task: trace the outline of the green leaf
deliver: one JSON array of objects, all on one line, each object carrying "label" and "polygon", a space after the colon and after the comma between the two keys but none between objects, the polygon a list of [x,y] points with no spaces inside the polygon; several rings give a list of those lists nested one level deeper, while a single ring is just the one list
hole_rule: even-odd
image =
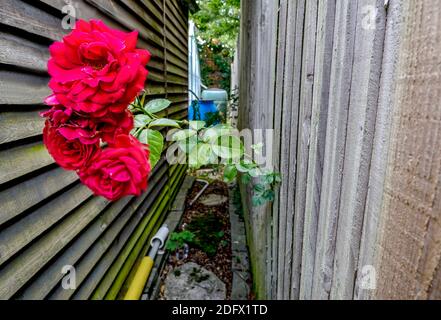
[{"label": "green leaf", "polygon": [[255,192],[261,193],[265,191],[265,186],[261,184],[255,184],[253,188]]},{"label": "green leaf", "polygon": [[248,173],[244,173],[246,174],[242,175],[242,183],[245,184],[249,184],[251,181],[251,177]]},{"label": "green leaf", "polygon": [[140,128],[144,127],[150,123],[152,119],[147,115],[143,114],[140,114],[135,116],[134,124],[135,128]]},{"label": "green leaf", "polygon": [[205,128],[206,124],[206,122],[202,121],[190,121],[189,124],[190,129],[192,129],[198,131],[204,128]]},{"label": "green leaf", "polygon": [[211,145],[205,144],[198,144],[196,148],[193,147],[193,148],[189,155],[189,165],[196,168],[199,168],[210,163],[210,160],[213,152],[212,149]]},{"label": "green leaf", "polygon": [[171,240],[167,242],[166,249],[173,252],[174,250],[175,252],[178,248],[178,243],[174,241],[171,241]]},{"label": "green leaf", "polygon": [[257,167],[252,169],[249,172],[250,176],[254,178],[258,177],[262,175],[262,171]]},{"label": "green leaf", "polygon": [[272,190],[268,189],[267,191],[266,189],[262,196],[265,200],[270,202],[274,201],[275,197],[275,192]]},{"label": "green leaf", "polygon": [[211,141],[214,141],[219,137],[218,130],[217,130],[213,128],[209,128],[204,131],[202,135],[202,140],[207,143]]},{"label": "green leaf", "polygon": [[162,135],[159,131],[151,130],[152,129],[147,129],[142,131],[139,137],[140,142],[144,143],[149,145],[150,155],[150,163],[152,170],[156,165],[161,157],[164,146],[164,139]]},{"label": "green leaf", "polygon": [[174,120],[164,118],[162,119],[158,119],[153,121],[149,124],[149,128],[158,127],[169,127],[180,128],[180,126],[178,122]]},{"label": "green leaf", "polygon": [[246,173],[255,168],[257,165],[249,161],[248,162],[244,161],[240,161],[242,162],[236,164],[236,167],[238,171],[242,173]]},{"label": "green leaf", "polygon": [[253,196],[252,201],[253,206],[257,207],[261,206],[266,203],[265,199],[263,197],[256,195],[257,196]]},{"label": "green leaf", "polygon": [[180,141],[185,140],[191,137],[196,135],[197,133],[196,131],[189,129],[186,129],[178,131],[176,133],[175,132],[171,138],[171,141]]},{"label": "green leaf", "polygon": [[282,181],[282,177],[280,173],[275,173],[273,174],[274,176],[274,183],[281,183]]},{"label": "green leaf", "polygon": [[218,138],[232,135],[232,130],[230,127],[223,125],[217,125],[217,126],[209,128],[203,131],[202,139],[206,142],[216,143],[218,139]]},{"label": "green leaf", "polygon": [[238,172],[236,167],[232,165],[229,165],[225,167],[224,174],[224,181],[228,183],[234,181],[234,180],[236,177]]},{"label": "green leaf", "polygon": [[158,99],[148,102],[144,109],[148,112],[155,114],[167,108],[171,105],[171,102],[169,100],[165,99]]},{"label": "green leaf", "polygon": [[238,137],[234,136],[230,136],[226,137],[222,137],[217,139],[217,143],[213,144],[212,148],[215,154],[220,157],[224,159],[240,159],[244,153],[243,145],[242,145],[241,141]]}]

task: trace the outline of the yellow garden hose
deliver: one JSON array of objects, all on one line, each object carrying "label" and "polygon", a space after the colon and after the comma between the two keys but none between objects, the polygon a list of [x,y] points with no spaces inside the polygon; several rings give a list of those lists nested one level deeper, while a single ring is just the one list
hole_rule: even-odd
[{"label": "yellow garden hose", "polygon": [[153,259],[149,256],[145,256],[142,260],[132,281],[128,291],[125,296],[123,300],[139,300],[143,292],[144,288],[149,276],[154,263]]},{"label": "yellow garden hose", "polygon": [[141,298],[143,291],[148,279],[154,264],[154,259],[159,249],[163,247],[168,236],[169,231],[167,226],[165,224],[158,232],[153,238],[151,242],[151,248],[148,255],[144,257],[139,265],[134,277],[124,298],[124,300],[138,300]]}]

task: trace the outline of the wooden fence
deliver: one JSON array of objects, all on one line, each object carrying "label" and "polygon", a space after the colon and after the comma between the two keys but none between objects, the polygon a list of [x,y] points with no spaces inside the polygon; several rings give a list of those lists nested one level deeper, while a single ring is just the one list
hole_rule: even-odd
[{"label": "wooden fence", "polygon": [[[112,204],[100,197],[94,197],[90,191],[78,181],[76,174],[57,168],[42,143],[43,120],[38,113],[46,108],[41,101],[49,94],[47,68],[48,46],[70,31],[62,29],[63,8],[67,3],[62,0],[21,1],[17,0],[2,0],[0,8],[0,298],[47,299],[114,299],[120,297],[132,275],[133,268],[148,249],[148,241],[161,224],[185,174],[185,166],[169,166],[164,159],[158,164],[150,178],[148,191],[138,198],[129,197]],[[168,116],[179,119],[187,117],[187,35],[188,15],[180,0],[145,0],[141,1],[123,0],[68,1],[73,4],[77,18],[102,20],[111,27],[126,31],[139,30],[139,47],[149,49],[153,57],[148,66],[150,72],[146,89],[150,98],[166,97],[174,103],[168,110]],[[61,285],[63,266],[75,266],[77,290],[64,290]]]},{"label": "wooden fence", "polygon": [[441,293],[441,191],[440,98],[441,11],[438,1],[368,0],[243,0],[242,5],[242,25],[240,55],[240,128],[274,129],[274,145],[267,147],[266,152],[273,154],[275,168],[284,175],[276,200],[271,206],[256,209],[250,206],[250,190],[242,186],[247,212],[246,217],[257,296],[262,298],[293,299],[439,298]]}]

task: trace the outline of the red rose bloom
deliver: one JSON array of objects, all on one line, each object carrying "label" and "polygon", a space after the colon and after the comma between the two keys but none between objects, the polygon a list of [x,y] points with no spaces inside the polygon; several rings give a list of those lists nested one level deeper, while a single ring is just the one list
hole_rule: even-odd
[{"label": "red rose bloom", "polygon": [[85,144],[94,144],[99,142],[100,138],[105,142],[112,144],[116,136],[122,134],[128,135],[134,126],[134,119],[132,114],[127,110],[120,113],[109,113],[103,117],[97,118],[92,117],[86,114],[81,114],[59,104],[55,96],[46,97],[45,103],[53,108],[40,114],[47,118],[53,127],[58,127],[61,134],[71,140],[76,138]]},{"label": "red rose bloom", "polygon": [[97,195],[103,196],[111,201],[116,201],[127,195],[132,195],[139,196],[147,187],[148,176],[150,172],[149,153],[146,145],[142,144],[132,136],[126,135],[120,135],[115,139],[115,143],[111,147],[104,150],[99,154],[89,166],[84,168],[79,174],[82,182],[90,188]]},{"label": "red rose bloom", "polygon": [[135,98],[143,88],[148,72],[145,67],[150,58],[150,53],[146,50],[135,49],[138,35],[137,31],[126,33],[108,28],[103,22],[91,19],[90,23],[79,20],[74,31],[63,38],[63,42],[56,42],[50,46],[51,58],[48,63],[48,70],[51,77],[49,84],[59,102],[67,108],[82,113],[91,114],[95,117],[100,117],[109,112],[122,113]]},{"label": "red rose bloom", "polygon": [[110,113],[104,117],[99,119],[98,127],[102,138],[106,143],[113,144],[116,137],[120,135],[128,135],[134,127],[134,119],[132,113],[127,110],[125,112],[119,113]]},{"label": "red rose bloom", "polygon": [[56,162],[63,168],[67,170],[78,170],[89,164],[89,162],[100,149],[99,146],[99,142],[92,144],[85,144],[80,141],[80,139],[67,137],[62,134],[58,128],[52,126],[48,120],[46,123],[43,133],[43,140],[49,152]]},{"label": "red rose bloom", "polygon": [[45,101],[45,103],[53,107],[48,111],[41,113],[42,116],[47,118],[51,126],[58,128],[58,132],[66,138],[66,139],[71,140],[79,139],[82,144],[97,144],[101,140],[97,130],[98,125],[95,120],[88,117],[84,117],[78,114],[71,109],[66,108],[58,103],[54,96],[50,96]]}]

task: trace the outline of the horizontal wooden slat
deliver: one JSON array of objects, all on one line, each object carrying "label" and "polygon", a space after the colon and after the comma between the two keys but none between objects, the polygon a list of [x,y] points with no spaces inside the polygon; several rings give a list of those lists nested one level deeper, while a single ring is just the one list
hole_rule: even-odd
[{"label": "horizontal wooden slat", "polygon": [[70,190],[35,211],[21,219],[11,226],[0,232],[0,265],[2,264],[24,247],[51,227],[79,205],[92,196],[92,193],[86,186],[79,184]]},{"label": "horizontal wooden slat", "polygon": [[[42,100],[52,92],[48,87],[47,62],[49,58],[48,45],[72,31],[62,29],[61,19],[66,15],[60,11],[66,4],[66,0],[2,0],[0,19],[0,34],[0,149],[0,299],[12,298],[33,299],[89,299],[99,287],[104,297],[115,298],[119,296],[133,274],[132,267],[147,248],[147,243],[161,223],[180,183],[180,176],[186,168],[170,167],[163,158],[149,177],[149,190],[138,198],[129,197],[112,204],[103,198],[93,196],[92,191],[80,183],[77,174],[57,167],[41,141],[44,119],[38,115],[45,107]],[[164,2],[155,0],[78,0],[73,2],[77,19],[100,19],[109,27],[127,32],[139,30],[137,47],[150,50],[152,58],[147,67],[150,73],[146,85],[149,98],[168,97],[172,102],[169,112],[172,116],[183,117],[186,111],[188,67],[187,56],[187,30],[185,14],[176,4],[165,3],[168,13],[163,12]],[[69,264],[76,266],[78,290],[63,290],[61,268]]]},{"label": "horizontal wooden slat", "polygon": [[15,72],[0,70],[0,104],[13,105],[39,104],[43,104],[43,100],[51,93],[47,85],[50,78],[47,77]]},{"label": "horizontal wooden slat", "polygon": [[76,173],[71,171],[66,171],[60,168],[58,168],[44,173],[32,179],[23,182],[15,186],[0,192],[0,225],[17,216],[25,210],[40,202],[78,180],[78,177]]},{"label": "horizontal wooden slat", "polygon": [[[169,18],[179,22],[179,28],[177,29],[181,30],[181,32],[185,30],[186,31],[188,27],[186,20],[183,16],[179,14],[176,5],[177,4],[172,2],[174,1],[166,1],[166,11],[165,9],[166,14]],[[186,33],[181,34],[184,36],[185,34]]]},{"label": "horizontal wooden slat", "polygon": [[43,144],[39,142],[21,146],[1,151],[0,152],[0,184],[4,183],[54,163],[54,161]]},{"label": "horizontal wooden slat", "polygon": [[[83,230],[81,234],[77,237],[73,243],[67,247],[61,255],[57,257],[55,261],[48,266],[45,267],[43,272],[34,280],[30,287],[21,292],[20,297],[28,300],[43,299],[56,285],[60,281],[64,275],[61,271],[65,265],[74,265],[89,248],[107,229],[123,210],[133,197],[127,197],[114,203],[105,210],[102,214]],[[70,290],[65,290],[62,288],[63,291],[72,291]]]},{"label": "horizontal wooden slat", "polygon": [[[123,20],[116,20],[107,16],[101,11],[95,7],[91,4],[85,2],[85,0],[75,1],[75,7],[78,12],[78,17],[85,20],[97,19],[102,20],[105,24],[114,29],[122,30],[128,32],[133,31],[133,29],[121,22]],[[147,37],[143,37],[138,40],[138,46],[141,48],[148,48],[152,55],[163,59],[163,49],[151,43],[146,42]],[[66,4],[64,0],[39,0],[39,1],[56,9],[61,11],[61,10]]]},{"label": "horizontal wooden slat", "polygon": [[[146,210],[149,203],[151,203],[150,199],[155,199],[153,189],[151,186],[148,191],[141,196],[137,198],[123,211],[115,222],[108,227],[104,235],[99,239],[93,245],[81,259],[78,263],[75,262],[77,285],[78,287],[83,282],[89,272],[111,245],[114,240],[132,217],[135,221],[137,218],[133,216],[137,214],[141,217]],[[50,299],[61,300],[70,299],[75,292],[71,290],[64,290],[62,286],[59,284],[55,291],[50,295]],[[153,185],[158,186],[163,177],[163,173],[158,172],[150,183],[153,183]],[[72,258],[70,257],[66,257],[71,265],[74,265]],[[66,259],[61,262],[66,264]],[[56,272],[56,267],[54,272]]]},{"label": "horizontal wooden slat", "polygon": [[61,24],[61,20],[42,10],[26,3],[20,0],[2,0],[0,8],[0,22],[3,24],[8,25],[27,32],[33,34],[55,41],[61,39],[64,33]]},{"label": "horizontal wooden slat", "polygon": [[164,46],[163,39],[150,30],[140,23],[131,15],[118,4],[112,0],[86,0],[95,6],[117,21],[124,25],[128,28],[132,30],[138,30],[141,36],[147,40],[151,41],[157,45],[162,47]]},{"label": "horizontal wooden slat", "polygon": [[39,135],[41,136],[44,125],[45,119],[42,118],[38,112],[7,112],[3,113],[0,113],[0,144],[6,143]]},{"label": "horizontal wooden slat", "polygon": [[152,29],[157,33],[159,37],[162,37],[163,29],[162,21],[162,17],[160,13],[156,10],[156,15],[149,12],[142,7],[141,4],[136,3],[134,0],[120,0],[121,4],[122,3],[130,9],[132,14],[136,15],[139,19],[143,21],[143,24]]},{"label": "horizontal wooden slat", "polygon": [[[150,12],[160,21],[162,21],[163,17],[161,12],[158,9],[151,1],[147,0],[140,0],[141,4]],[[121,0],[124,2],[125,2],[125,0]],[[129,0],[131,1],[133,0]]]},{"label": "horizontal wooden slat", "polygon": [[49,58],[49,53],[46,47],[17,36],[8,33],[0,32],[0,49],[0,64],[9,65],[28,69],[37,72],[46,73],[47,69],[47,62]]},{"label": "horizontal wooden slat", "polygon": [[151,195],[137,213],[128,223],[114,241],[101,259],[83,282],[72,298],[76,300],[82,300],[89,299],[100,282],[103,285],[111,286],[112,279],[107,280],[103,278],[115,260],[119,255],[122,249],[126,244],[128,240],[142,219],[146,216],[145,212],[155,201],[166,183],[166,180],[163,181],[157,184],[157,188],[154,189]]},{"label": "horizontal wooden slat", "polygon": [[51,259],[77,235],[108,205],[108,201],[102,198],[95,197],[78,209],[60,224],[49,232],[46,236],[41,238],[3,268],[0,272],[0,299],[9,299],[47,263]]}]

